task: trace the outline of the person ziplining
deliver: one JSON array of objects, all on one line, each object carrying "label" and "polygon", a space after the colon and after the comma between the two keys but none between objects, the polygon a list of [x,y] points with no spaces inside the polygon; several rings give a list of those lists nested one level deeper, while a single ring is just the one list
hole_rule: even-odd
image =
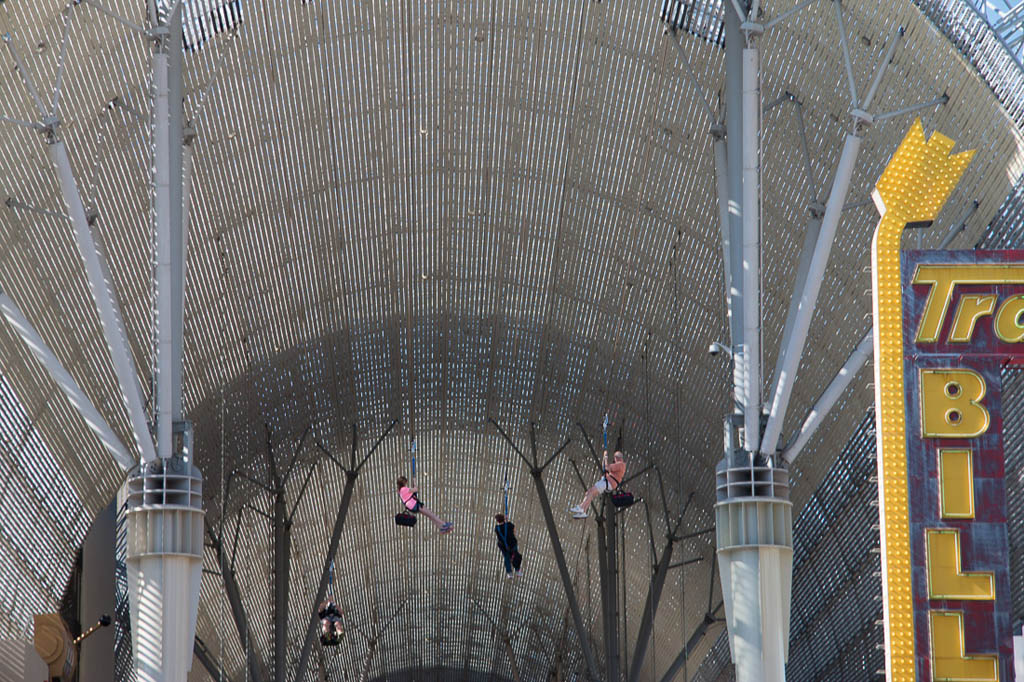
[{"label": "person ziplining", "polygon": [[424,515],[436,525],[442,534],[448,533],[453,530],[453,523],[448,521],[444,521],[422,503],[418,498],[418,487],[414,484],[410,486],[408,479],[404,476],[399,476],[397,480],[398,494],[407,510],[413,514],[420,513]]},{"label": "person ziplining", "polygon": [[321,628],[320,639],[322,644],[326,646],[338,645],[345,635],[342,623],[342,614],[332,594],[333,574],[334,565],[332,560],[330,569],[329,588],[325,599],[319,606],[318,615],[321,622]]},{"label": "person ziplining", "polygon": [[322,644],[327,645],[337,644],[343,639],[345,635],[342,623],[342,614],[337,605],[332,595],[327,595],[324,602],[320,604],[318,614],[321,620],[321,633],[320,635]]},{"label": "person ziplining", "polygon": [[522,576],[522,556],[518,549],[517,539],[514,532],[515,528],[514,524],[508,520],[504,514],[495,514],[497,543],[503,557],[507,580],[517,576]]},{"label": "person ziplining", "polygon": [[569,509],[575,519],[587,519],[589,506],[595,497],[603,493],[610,493],[616,490],[625,478],[626,464],[622,450],[623,442],[623,429],[621,424],[618,435],[613,460],[609,465],[608,458],[608,415],[606,414],[603,422],[604,448],[602,459],[602,475],[591,488],[587,490],[581,503]]},{"label": "person ziplining", "polygon": [[413,483],[409,486],[409,480],[404,476],[399,476],[397,480],[398,493],[406,511],[396,517],[396,524],[411,526],[415,524],[415,517],[411,518],[411,523],[402,521],[400,517],[421,513],[433,522],[441,534],[447,534],[453,530],[453,523],[449,521],[444,521],[435,513],[426,507],[418,498],[419,489],[415,483],[416,459],[415,454],[416,446],[415,439],[412,443],[412,471]]},{"label": "person ziplining", "polygon": [[509,495],[510,485],[508,476],[510,460],[507,453],[503,486],[504,496],[503,502],[504,506],[503,513],[496,514],[495,519],[497,524],[494,529],[497,537],[498,548],[503,556],[506,578],[511,579],[515,576],[523,576],[522,565],[522,556],[518,550],[518,543],[514,532],[515,528],[514,524],[508,520],[509,512]]}]

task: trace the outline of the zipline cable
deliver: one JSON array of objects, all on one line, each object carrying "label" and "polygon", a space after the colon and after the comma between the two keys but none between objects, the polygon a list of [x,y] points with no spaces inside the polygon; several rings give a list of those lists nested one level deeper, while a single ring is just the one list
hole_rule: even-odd
[{"label": "zipline cable", "polygon": [[503,485],[504,491],[504,515],[508,521],[509,509],[509,490],[510,486],[509,481],[509,472],[511,451],[506,450],[506,460],[503,477],[504,479]]},{"label": "zipline cable", "polygon": [[416,441],[414,436],[411,442],[411,463],[412,467],[411,472],[411,477],[412,483],[415,488],[416,484],[416,450],[417,446]]}]

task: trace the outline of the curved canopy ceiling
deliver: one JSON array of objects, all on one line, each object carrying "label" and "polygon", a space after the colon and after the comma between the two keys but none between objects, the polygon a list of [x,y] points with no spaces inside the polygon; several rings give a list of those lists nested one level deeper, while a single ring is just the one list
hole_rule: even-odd
[{"label": "curved canopy ceiling", "polygon": [[[727,360],[707,354],[708,343],[727,340],[710,128],[722,107],[721,6],[686,2],[677,33],[666,32],[660,4],[643,0],[410,3],[395,1],[187,2],[193,20],[185,63],[185,110],[194,131],[186,316],[185,404],[196,429],[196,461],[206,477],[207,521],[239,541],[235,566],[256,645],[269,667],[273,626],[271,496],[238,475],[225,511],[221,509],[229,471],[263,482],[295,457],[285,496],[297,509],[292,530],[289,666],[297,661],[345,477],[324,453],[347,457],[355,423],[363,455],[394,418],[400,420],[360,476],[335,565],[335,591],[354,629],[371,638],[404,603],[369,663],[369,677],[511,675],[502,628],[524,679],[539,680],[556,668],[570,680],[583,666],[530,476],[487,418],[494,418],[527,453],[530,421],[542,455],[574,439],[544,475],[592,640],[600,642],[595,524],[570,520],[562,510],[582,493],[574,463],[587,483],[597,475],[576,423],[597,437],[602,413],[624,424],[630,474],[654,465],[631,485],[648,503],[627,511],[621,538],[625,652],[631,650],[647,591],[651,537],[661,552],[667,525],[693,495],[680,532],[695,533],[712,525],[713,483],[731,377]],[[72,6],[59,128],[106,257],[146,396],[153,364],[149,43],[126,26],[145,23],[143,2],[92,0]],[[89,520],[113,497],[123,474],[8,325],[0,325],[1,411],[7,441],[0,452],[0,505],[44,519],[36,528],[0,521],[0,595],[27,593],[33,598],[0,610],[0,634],[24,635],[31,612],[57,599]],[[927,129],[942,131],[977,153],[935,228],[908,236],[910,244],[933,245],[967,214],[967,227],[954,246],[972,246],[1022,172],[1020,81],[996,87],[1002,53],[963,52],[936,27],[943,4],[845,0],[843,13],[856,88],[863,94],[899,26],[906,30],[880,83],[873,113],[896,112],[948,94],[949,102],[919,111]],[[762,40],[764,367],[773,367],[811,204],[824,201],[853,117],[833,3],[820,0],[773,27]],[[133,443],[45,141],[35,130],[4,122],[0,147],[0,287],[18,304],[125,443]],[[867,196],[912,118],[897,114],[867,128],[784,431],[787,439],[870,325],[868,246],[877,215]],[[681,543],[677,556],[698,561],[673,571],[659,610],[642,680],[665,671],[717,598],[711,536],[702,533]],[[0,1],[0,24],[45,97],[57,79],[64,23],[61,0]],[[871,402],[866,378],[856,382],[792,471],[796,508],[810,495]],[[198,634],[235,674],[245,666],[210,550]],[[409,470],[412,438],[425,501],[455,521],[456,533],[439,539],[425,523],[411,532],[395,527],[394,477]],[[504,582],[491,528],[507,475],[527,573]],[[0,71],[0,114],[16,121],[39,118],[9,52]],[[313,666],[355,675],[366,662],[367,643],[353,633],[337,650],[316,653]],[[796,2],[766,2],[765,18],[780,16]]]}]

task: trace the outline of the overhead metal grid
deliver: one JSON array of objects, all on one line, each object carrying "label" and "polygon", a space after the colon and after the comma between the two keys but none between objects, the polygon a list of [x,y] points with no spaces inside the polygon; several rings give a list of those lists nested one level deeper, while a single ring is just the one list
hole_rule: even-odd
[{"label": "overhead metal grid", "polygon": [[849,440],[815,494],[804,507],[794,526],[794,576],[790,655],[786,679],[801,680],[839,679],[875,679],[878,670],[884,668],[882,629],[878,623],[882,615],[879,555],[874,419],[869,412]]},{"label": "overhead metal grid", "polygon": [[1024,371],[1017,369],[1007,369],[1002,372],[1003,388],[1003,435],[1004,439],[1007,522],[1010,551],[1009,558],[1014,626],[1019,630],[1024,623]]},{"label": "overhead metal grid", "polygon": [[[492,536],[508,447],[485,423],[492,416],[521,444],[534,420],[541,452],[552,452],[571,434],[576,440],[544,475],[555,504],[574,503],[582,491],[568,458],[575,458],[589,484],[598,474],[575,433],[576,421],[594,430],[606,409],[625,423],[631,474],[652,462],[661,470],[670,517],[694,491],[680,534],[696,533],[711,526],[713,464],[720,457],[729,368],[704,350],[725,335],[709,128],[722,82],[722,55],[706,4],[700,29],[682,36],[683,53],[698,76],[695,88],[650,2],[509,4],[401,3],[190,3],[193,17],[212,17],[186,57],[186,113],[194,129],[184,400],[196,428],[197,460],[206,478],[208,522],[233,544],[235,573],[261,665],[272,670],[273,587],[267,447],[281,467],[300,449],[284,494],[297,509],[292,530],[289,666],[297,663],[344,478],[318,446],[341,458],[351,446],[351,424],[358,424],[361,454],[394,417],[402,420],[359,478],[336,563],[334,589],[352,627],[341,647],[315,656],[308,670],[360,671],[368,659],[365,641],[408,599],[369,661],[369,676],[513,674],[489,615],[505,626],[523,679],[543,679],[554,666],[569,680],[583,668],[536,501],[520,466],[512,465],[513,512],[526,556],[527,576],[504,582]],[[122,22],[145,24],[142,2],[98,0],[73,6],[60,131],[108,260],[144,393],[152,373],[149,47]],[[765,365],[771,367],[789,299],[809,198],[825,195],[850,121],[832,6],[821,2],[799,13],[764,37],[765,101],[791,92],[799,102],[813,158],[808,179],[792,104],[765,111],[764,158]],[[12,200],[0,209],[0,286],[18,303],[125,444],[133,442],[43,140],[33,131],[7,123],[0,130],[0,187]],[[1007,97],[989,87],[913,5],[847,1],[843,6],[861,88],[901,24],[907,29],[877,96],[878,112],[897,111],[949,93],[949,104],[920,111],[928,128],[956,133],[960,146],[979,151],[938,226],[922,238],[932,245],[972,201],[979,201],[962,243],[972,243],[1021,173],[1022,139]],[[861,202],[910,120],[897,115],[868,131],[784,433],[791,433],[867,327],[867,247],[875,213]],[[47,449],[36,451],[33,465],[63,472],[85,520],[109,503],[122,473],[6,325],[0,325],[0,366]],[[702,561],[674,570],[662,600],[642,678],[663,674],[704,616],[714,560],[707,534],[683,541],[682,556]],[[0,32],[8,31],[40,89],[54,84],[64,24],[61,1],[9,0],[0,5]],[[246,664],[213,551],[207,550],[198,633],[238,679]],[[631,510],[621,551],[623,651],[635,640],[650,574],[647,522]],[[871,396],[856,388],[794,468],[794,502],[801,508],[832,463],[831,444],[852,433]],[[411,439],[417,439],[423,499],[456,522],[456,534],[436,539],[427,523],[410,533],[393,526],[395,476],[408,472]],[[559,520],[559,530],[587,624],[601,639],[592,525]],[[36,117],[18,71],[0,71],[0,114],[20,121]],[[61,537],[37,526],[24,531],[52,576],[67,575]],[[656,540],[666,531],[654,472],[631,484],[650,503]],[[4,589],[53,601],[60,591],[13,572]],[[24,635],[27,615],[0,622],[1,634]],[[85,535],[85,522],[64,531],[71,547]],[[226,508],[221,495],[232,470],[259,483],[235,477]],[[713,630],[692,653],[698,661],[713,643]],[[300,498],[302,480],[314,466],[313,483]]]},{"label": "overhead metal grid", "polygon": [[[1024,52],[1024,34],[1021,30],[1024,17],[1024,5],[1018,0],[962,0],[947,2],[940,0],[914,0],[955,43],[960,48],[975,61],[975,65],[996,91],[1007,93],[1014,89],[1006,87],[1007,79],[1015,67],[1020,69]],[[1016,106],[1008,106],[1018,117],[1021,113],[1019,95],[1010,95],[1018,101]],[[959,27],[959,31],[954,33],[946,32],[950,26]],[[987,25],[989,30],[979,30],[980,25]],[[973,41],[964,40],[969,35],[976,37]]]}]

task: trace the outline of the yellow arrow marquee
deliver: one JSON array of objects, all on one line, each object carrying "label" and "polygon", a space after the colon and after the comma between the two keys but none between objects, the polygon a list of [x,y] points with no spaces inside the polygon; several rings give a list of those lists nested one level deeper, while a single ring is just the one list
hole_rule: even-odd
[{"label": "yellow arrow marquee", "polygon": [[875,383],[880,515],[887,674],[888,680],[913,681],[917,679],[915,661],[908,497],[904,369],[903,309],[900,264],[900,241],[904,226],[926,224],[933,221],[962,175],[973,154],[969,152],[951,155],[954,141],[936,132],[927,140],[919,119],[913,125],[877,183],[873,198],[881,216],[872,245],[874,292]]}]

